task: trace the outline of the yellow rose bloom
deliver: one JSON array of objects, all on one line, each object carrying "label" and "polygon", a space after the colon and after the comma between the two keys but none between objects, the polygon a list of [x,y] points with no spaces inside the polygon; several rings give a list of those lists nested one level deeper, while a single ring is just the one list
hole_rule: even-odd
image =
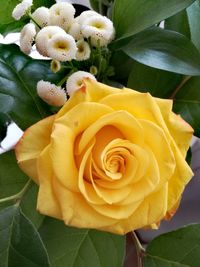
[{"label": "yellow rose bloom", "polygon": [[16,147],[16,154],[19,164],[23,171],[35,181],[39,186],[37,209],[43,214],[63,220],[67,225],[84,228],[94,228],[119,234],[124,234],[132,230],[144,227],[154,227],[164,218],[168,218],[173,215],[178,205],[183,191],[193,174],[185,159],[193,133],[193,129],[179,116],[172,113],[172,101],[155,98],[148,93],[142,93],[129,89],[116,89],[87,78],[81,88],[75,92],[57,114],[40,121],[26,130]]}]

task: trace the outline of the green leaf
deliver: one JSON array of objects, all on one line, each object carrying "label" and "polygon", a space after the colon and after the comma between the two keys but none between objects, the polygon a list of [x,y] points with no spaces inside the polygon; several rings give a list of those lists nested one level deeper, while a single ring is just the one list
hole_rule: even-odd
[{"label": "green leaf", "polygon": [[116,37],[118,39],[114,42],[116,43],[121,40],[125,39],[132,36],[137,33],[171,16],[184,9],[188,6],[192,4],[195,0],[167,0],[169,1],[163,0],[131,0],[133,1],[126,0],[120,1],[122,0],[115,0],[114,4],[113,19],[114,24],[116,31]]},{"label": "green leaf", "polygon": [[20,32],[24,25],[29,22],[29,19],[27,18],[23,19],[19,20],[21,21],[13,21],[9,23],[5,24],[0,24],[0,33],[5,36],[6,35],[9,33],[18,32]]},{"label": "green leaf", "polygon": [[91,0],[89,1],[90,3],[91,8],[92,6],[92,9],[98,12],[99,12],[99,0]]},{"label": "green leaf", "polygon": [[119,82],[124,83],[124,85],[126,85],[128,78],[133,66],[134,62],[130,57],[126,55],[123,51],[119,50],[112,54],[110,65],[114,67],[114,70],[115,74],[114,79]]},{"label": "green leaf", "polygon": [[10,267],[22,266],[25,267],[50,267],[47,253],[45,248],[37,231],[34,227],[32,223],[25,217],[18,207],[12,206],[4,209],[0,212],[0,260],[1,266]]},{"label": "green leaf", "polygon": [[185,10],[165,20],[165,28],[167,29],[176,31],[181,33],[188,37],[195,45],[200,52],[200,34],[199,30],[200,12],[200,6],[198,1],[196,1],[189,7]]},{"label": "green leaf", "polygon": [[[15,32],[21,29],[23,25],[25,25],[29,20],[27,17],[23,18],[19,21],[14,20],[14,19],[12,16],[12,12],[16,5],[20,3],[20,1],[18,0],[1,0],[0,17],[0,33],[5,35],[6,34],[10,32]],[[34,5],[32,9],[33,10],[40,6],[44,6],[48,7],[55,3],[55,1],[53,0],[34,0],[33,3]]]},{"label": "green leaf", "polygon": [[129,76],[128,83],[127,87],[128,87],[141,92],[148,92],[152,95],[156,97],[169,98],[169,97],[175,89],[180,83],[182,79],[182,75],[177,74],[153,68],[146,66],[135,61],[131,72]]},{"label": "green leaf", "polygon": [[1,141],[6,137],[7,131],[7,127],[10,122],[10,121],[9,117],[5,114],[4,113],[0,113],[0,144],[1,146]]},{"label": "green leaf", "polygon": [[17,45],[0,45],[0,112],[9,114],[13,121],[15,121],[21,129],[25,129],[43,118],[51,114],[50,107],[39,98],[36,91],[36,86],[38,81],[43,79],[44,80],[52,81],[56,83],[63,78],[63,72],[57,74],[53,74],[50,69],[49,65],[49,61],[40,60],[36,60],[29,57],[23,54],[19,49]]},{"label": "green leaf", "polygon": [[139,62],[146,65],[160,69],[182,74],[189,75],[200,75],[200,54],[193,44],[184,36],[178,33],[171,31],[160,29],[162,28],[154,27],[136,35],[130,43],[122,49],[127,55]]},{"label": "green leaf", "polygon": [[191,37],[192,42],[193,42],[200,52],[200,32],[199,28],[200,16],[200,3],[197,1],[187,9],[187,13],[190,27]]},{"label": "green leaf", "polygon": [[166,29],[178,32],[184,35],[190,39],[190,28],[189,24],[188,17],[186,10],[183,10],[177,14],[165,20],[165,29]]},{"label": "green leaf", "polygon": [[28,180],[26,175],[21,171],[17,164],[14,151],[9,151],[0,155],[0,199],[3,198],[13,195],[17,193],[23,188],[27,181]]},{"label": "green leaf", "polygon": [[93,10],[97,11],[98,13],[102,13],[101,11],[105,11],[104,13],[106,13],[106,11],[105,9],[107,9],[112,6],[112,4],[114,0],[89,0],[91,6]]},{"label": "green leaf", "polygon": [[160,266],[165,267],[190,267],[189,265],[185,265],[162,259],[158,257],[152,256],[147,255],[146,257],[145,255],[144,262],[144,267],[162,267]]},{"label": "green leaf", "polygon": [[46,218],[40,230],[40,233],[47,250],[50,257],[51,265],[53,267],[73,266],[80,267],[84,266],[91,267],[121,267],[123,262],[124,253],[125,245],[125,237],[112,234],[104,232],[100,232],[93,230],[71,228],[63,224],[63,222],[57,220]]},{"label": "green leaf", "polygon": [[34,225],[37,229],[41,226],[45,216],[41,214],[36,210],[37,204],[38,186],[34,183],[31,184],[31,185],[25,193],[20,202],[20,206],[22,210],[25,215]]},{"label": "green leaf", "polygon": [[[17,194],[24,188],[28,181],[28,177],[22,172],[17,163],[14,151],[9,151],[0,155],[0,200]],[[23,212],[28,219],[32,221],[36,228],[39,228],[43,221],[44,217],[36,210],[37,202],[38,187],[33,181],[20,198],[20,206]],[[17,200],[15,199],[1,203],[0,208],[8,206],[12,202]]]},{"label": "green leaf", "polygon": [[[182,264],[191,267],[199,267],[200,259],[200,224],[193,224],[171,232],[161,235],[153,240],[148,246],[146,251],[147,255],[152,256],[158,257],[164,260],[171,261],[178,264]],[[166,266],[164,265],[160,265],[161,267]],[[145,265],[148,266],[150,265]]]},{"label": "green leaf", "polygon": [[177,113],[181,114],[186,121],[193,127],[195,131],[195,135],[200,137],[200,90],[199,92],[200,84],[200,77],[191,77],[180,89],[174,98],[174,111]]}]

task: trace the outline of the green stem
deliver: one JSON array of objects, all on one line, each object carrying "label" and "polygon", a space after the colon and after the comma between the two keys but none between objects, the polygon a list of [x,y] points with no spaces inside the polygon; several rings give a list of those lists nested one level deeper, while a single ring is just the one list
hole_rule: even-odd
[{"label": "green stem", "polygon": [[175,97],[176,95],[185,84],[188,80],[190,80],[192,76],[186,76],[182,81],[177,87],[174,91],[170,97],[170,99],[175,99]]},{"label": "green stem", "polygon": [[33,18],[31,13],[28,13],[29,18],[34,22],[39,29],[41,29],[41,26],[36,22],[34,18]]},{"label": "green stem", "polygon": [[97,45],[98,55],[99,63],[98,72],[97,79],[99,80],[101,74],[102,60],[101,55],[100,40],[96,41],[98,42]]},{"label": "green stem", "polygon": [[103,14],[103,5],[101,0],[99,0],[99,12],[102,16]]},{"label": "green stem", "polygon": [[131,232],[130,233],[130,234],[132,238],[132,239],[134,242],[136,248],[138,263],[138,267],[143,267],[143,256],[145,252],[145,250],[141,244],[135,232],[133,231]]},{"label": "green stem", "polygon": [[65,83],[63,82],[67,82],[66,81],[71,74],[74,73],[74,69],[71,69],[71,70],[61,81],[57,83],[57,86],[61,86]]},{"label": "green stem", "polygon": [[29,187],[31,183],[32,180],[30,178],[28,181],[20,192],[14,195],[1,199],[0,198],[0,203],[11,201],[14,201],[12,200],[16,201],[21,199]]}]

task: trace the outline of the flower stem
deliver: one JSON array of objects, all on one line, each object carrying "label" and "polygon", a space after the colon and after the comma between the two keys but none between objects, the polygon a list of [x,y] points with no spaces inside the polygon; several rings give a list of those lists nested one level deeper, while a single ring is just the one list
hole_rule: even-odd
[{"label": "flower stem", "polygon": [[34,22],[39,29],[41,29],[41,27],[32,16],[32,14],[30,13],[28,13],[29,18]]},{"label": "flower stem", "polygon": [[66,81],[70,75],[74,72],[74,69],[71,69],[71,70],[61,81],[57,83],[57,86],[61,86],[65,83],[63,82],[67,82]]},{"label": "flower stem", "polygon": [[192,76],[186,76],[182,81],[177,87],[174,91],[170,97],[170,99],[174,99],[176,95],[180,90],[186,83],[187,81],[191,79]]},{"label": "flower stem", "polygon": [[0,199],[0,203],[11,201],[16,201],[21,199],[29,187],[31,183],[31,179],[28,180],[28,181],[20,192],[14,195],[4,198]]},{"label": "flower stem", "polygon": [[102,16],[103,15],[103,11],[102,0],[99,0],[99,4],[98,9],[99,7],[99,12]]},{"label": "flower stem", "polygon": [[101,73],[102,64],[102,60],[101,55],[102,57],[101,53],[100,42],[100,40],[98,40],[97,43],[98,58],[99,64],[98,68],[98,72],[97,79],[99,80]]},{"label": "flower stem", "polygon": [[143,267],[143,261],[142,259],[145,252],[145,250],[141,244],[135,232],[133,231],[131,232],[130,233],[131,237],[135,245],[137,254],[138,263],[138,267]]}]

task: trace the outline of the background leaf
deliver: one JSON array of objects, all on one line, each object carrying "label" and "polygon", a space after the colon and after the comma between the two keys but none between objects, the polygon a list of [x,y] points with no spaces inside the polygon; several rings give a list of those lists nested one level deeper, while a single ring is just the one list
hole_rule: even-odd
[{"label": "background leaf", "polygon": [[188,75],[200,75],[200,54],[193,44],[188,40],[185,36],[175,32],[161,29],[157,27],[153,27],[142,32],[136,35],[129,44],[122,49],[126,54],[137,61],[146,65],[160,69],[166,70],[177,73]]},{"label": "background leaf", "polygon": [[3,198],[13,195],[19,192],[24,186],[28,180],[27,176],[19,169],[16,159],[14,151],[9,151],[2,154],[0,154],[0,199]]},{"label": "background leaf", "polygon": [[45,216],[39,213],[36,209],[37,205],[38,187],[34,182],[33,182],[23,196],[20,202],[20,207],[22,211],[25,215],[34,225],[37,229],[41,226],[45,217]]},{"label": "background leaf", "polygon": [[195,3],[190,6],[187,10],[188,19],[190,27],[191,37],[192,42],[193,42],[200,52],[200,32],[199,28],[200,16],[200,4],[197,0]]},{"label": "background leaf", "polygon": [[176,263],[171,261],[165,260],[158,257],[148,256],[147,255],[144,259],[144,267],[162,267],[160,266],[165,267],[189,267],[191,266],[180,264],[181,263]]},{"label": "background leaf", "polygon": [[200,85],[200,77],[191,77],[181,88],[175,96],[174,99],[174,111],[177,113],[181,114],[186,121],[193,127],[195,131],[195,135],[200,137],[200,89],[199,91]]},{"label": "background leaf", "polygon": [[169,97],[182,80],[182,75],[177,74],[153,68],[146,66],[137,62],[134,62],[131,73],[130,73],[127,87],[142,92],[148,92],[152,94],[152,95],[156,97],[169,98]]},{"label": "background leaf", "polygon": [[190,39],[190,27],[188,19],[187,11],[185,10],[184,10],[165,20],[165,29],[172,30],[180,33],[184,35],[189,39]]},{"label": "background leaf", "polygon": [[0,111],[9,114],[13,121],[15,121],[20,128],[24,130],[25,129],[39,120],[51,114],[50,107],[43,101],[38,97],[36,90],[36,86],[38,81],[43,79],[48,81],[52,81],[56,83],[63,78],[63,72],[56,74],[52,73],[49,67],[50,62],[42,60],[36,60],[29,57],[23,54],[19,49],[17,45],[0,45]]},{"label": "background leaf", "polygon": [[115,0],[113,14],[113,20],[116,31],[116,36],[117,40],[115,41],[115,45],[120,40],[130,37],[139,32],[171,16],[184,9],[188,6],[192,4],[195,0],[167,0],[169,1],[163,0],[131,0],[133,1],[126,0],[120,1],[122,0]]},{"label": "background leaf", "polygon": [[200,51],[200,33],[199,29],[200,13],[200,5],[198,1],[195,1],[194,3],[185,10],[184,10],[173,16],[165,20],[165,29],[167,29],[175,31],[183,34],[188,37],[192,41],[199,51]]},{"label": "background leaf", "polygon": [[114,67],[115,75],[113,78],[114,80],[119,82],[125,85],[126,86],[129,75],[133,67],[134,61],[133,59],[132,59],[122,51],[121,50],[114,52],[112,55],[110,64]]},{"label": "background leaf", "polygon": [[[19,193],[24,187],[28,181],[28,177],[22,172],[17,163],[14,151],[8,151],[0,155],[0,200],[4,198],[12,196]],[[36,209],[37,197],[38,191],[38,187],[33,181],[30,186],[29,186],[24,194],[20,199],[20,207],[25,215],[35,226],[37,229],[43,223],[44,216],[39,213]],[[0,209],[11,205],[14,201],[7,201],[0,204]]]},{"label": "background leaf", "polygon": [[[199,267],[200,259],[200,224],[193,224],[171,232],[161,235],[153,240],[148,246],[146,252],[148,256],[154,256],[159,258],[163,260],[171,261],[178,264],[182,264],[191,267]],[[165,267],[165,264],[159,266]],[[144,267],[149,267],[149,264]],[[166,265],[166,267],[171,266],[171,265]],[[182,266],[177,264],[177,267]],[[150,265],[151,267],[155,265]],[[172,265],[175,267],[176,265]]]},{"label": "background leaf", "polygon": [[112,267],[121,267],[123,262],[124,253],[125,245],[125,237],[103,232],[96,231],[94,230],[80,229],[68,227],[62,222],[57,220],[51,219],[46,217],[45,221],[40,229],[40,233],[43,240],[45,244],[50,257],[51,265],[53,267],[73,266],[80,267],[84,266],[91,267]]},{"label": "background leaf", "polygon": [[45,267],[50,267],[47,253],[38,233],[31,222],[26,218],[17,206],[12,206],[4,209],[0,212],[0,260],[1,266],[10,267],[22,266],[27,267],[34,267],[38,266]]}]

